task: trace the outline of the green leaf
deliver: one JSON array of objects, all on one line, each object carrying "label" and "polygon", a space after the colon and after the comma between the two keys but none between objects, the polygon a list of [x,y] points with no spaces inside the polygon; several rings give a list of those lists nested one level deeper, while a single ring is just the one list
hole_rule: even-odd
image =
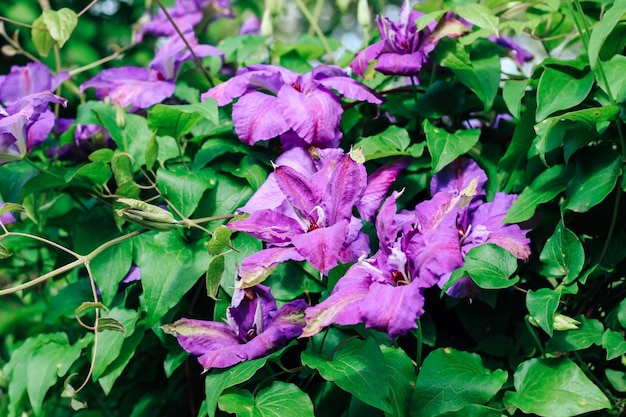
[{"label": "green leaf", "polygon": [[619,323],[621,324],[622,328],[626,329],[626,299],[625,299],[620,302],[620,303],[617,308],[617,315]]},{"label": "green leaf", "polygon": [[31,35],[33,42],[39,54],[44,57],[48,56],[49,53],[55,44],[56,43],[50,34],[42,15],[35,20],[32,24]]},{"label": "green leaf", "polygon": [[132,161],[128,155],[124,154],[116,154],[111,162],[111,168],[116,182],[118,186],[124,185],[129,182],[133,182],[134,178],[134,173]]},{"label": "green leaf", "polygon": [[413,363],[406,353],[402,349],[381,345],[380,348],[385,360],[385,370],[387,375],[390,388],[390,395],[391,411],[385,416],[406,416],[410,408],[410,400],[414,389],[415,369]]},{"label": "green leaf", "polygon": [[233,394],[227,393],[220,397],[219,403],[222,410],[230,413],[234,413],[238,416],[243,416],[248,415],[258,417],[314,417],[313,405],[308,395],[303,392],[294,384],[276,381],[272,385],[260,391],[254,399],[249,392],[241,390],[234,390]]},{"label": "green leaf", "polygon": [[516,407],[528,414],[536,414],[543,417],[569,417],[610,407],[610,402],[598,387],[593,384],[574,362],[563,357],[556,359],[535,358],[524,362],[519,365],[514,375],[515,392],[507,391],[504,397],[504,404],[508,407]]},{"label": "green leaf", "polygon": [[517,268],[517,259],[507,250],[497,245],[488,243],[473,248],[468,252],[465,258],[465,269],[474,282],[480,287],[484,289],[498,289],[510,287],[519,281],[519,277],[510,278]]},{"label": "green leaf", "polygon": [[[90,263],[91,270],[102,295],[102,302],[109,306],[117,293],[118,285],[130,270],[132,262],[132,251],[133,246],[131,241],[124,241],[107,249],[94,258]],[[115,227],[110,222],[111,228]]]},{"label": "green leaf", "polygon": [[492,371],[483,366],[481,357],[477,354],[459,351],[449,348],[440,348],[430,353],[426,358],[419,373],[413,395],[411,406],[411,417],[434,417],[446,412],[457,411],[470,404],[485,404],[495,396],[507,379],[507,372],[499,369]]},{"label": "green leaf", "polygon": [[97,381],[111,363],[120,355],[126,335],[130,336],[134,331],[138,315],[137,311],[119,307],[115,307],[108,313],[107,317],[115,320],[121,324],[127,332],[109,331],[103,332],[98,335],[98,347],[94,361],[95,361],[92,376],[92,381]]},{"label": "green leaf", "polygon": [[258,411],[255,408],[255,398],[249,391],[242,389],[231,389],[220,397],[218,403],[220,410],[224,411],[232,415],[233,414],[239,417],[259,417]]},{"label": "green leaf", "polygon": [[158,104],[148,111],[148,127],[158,132],[159,135],[166,136],[171,136],[175,138],[179,138],[187,134],[203,119],[208,119],[215,125],[219,124],[218,110],[216,101],[210,98],[200,103],[179,105],[170,105]]},{"label": "green leaf", "polygon": [[457,411],[452,411],[441,414],[437,417],[456,417],[460,416],[467,417],[502,417],[503,415],[500,410],[485,406],[481,405],[474,404],[470,404],[465,406]]},{"label": "green leaf", "polygon": [[609,149],[595,148],[591,148],[578,154],[576,160],[576,167],[574,176],[568,184],[566,191],[568,198],[566,208],[576,212],[586,212],[592,207],[603,201],[616,185],[618,177],[622,174],[621,163],[621,159],[617,152]]},{"label": "green leaf", "polygon": [[111,149],[107,148],[104,148],[96,150],[89,155],[88,159],[93,162],[97,162],[110,163],[113,159],[115,155],[115,151]]},{"label": "green leaf", "polygon": [[536,119],[538,122],[544,119],[551,114],[557,111],[572,108],[581,103],[588,95],[594,83],[594,76],[591,71],[587,72],[581,77],[576,77],[572,75],[567,71],[563,71],[558,68],[546,67],[539,81],[537,89],[537,102]]},{"label": "green leaf", "polygon": [[146,156],[146,150],[148,142],[154,133],[148,127],[146,118],[138,115],[125,113],[125,125],[119,126],[116,119],[117,111],[115,107],[101,102],[96,102],[84,108],[85,115],[83,116],[89,122],[98,124],[106,128],[117,145],[117,151],[129,153],[138,165],[144,165]]},{"label": "green leaf", "polygon": [[157,170],[157,185],[162,193],[169,199],[173,206],[180,211],[183,216],[188,217],[195,211],[205,191],[216,186],[217,181],[214,171],[208,168],[195,172],[189,171],[179,166],[169,170],[161,169]]},{"label": "green leaf", "polygon": [[66,8],[62,8],[57,11],[51,10],[44,10],[42,16],[47,29],[52,39],[57,43],[60,48],[64,46],[65,42],[68,40],[77,24],[78,20],[76,13],[70,9]]},{"label": "green leaf", "polygon": [[151,327],[157,322],[173,307],[181,300],[183,296],[198,280],[206,270],[210,256],[202,244],[197,242],[187,243],[177,232],[170,232],[147,235],[143,235],[137,239],[137,256],[136,263],[141,268],[142,282],[145,294],[141,304],[146,312],[145,322],[147,327]]},{"label": "green leaf", "polygon": [[[626,66],[626,56],[620,55],[614,55],[610,60],[601,64],[606,75],[607,83],[608,87],[610,90],[610,95],[619,103],[623,102],[626,98],[626,80],[623,75],[624,69]],[[609,94],[606,90],[606,87],[605,83],[600,83],[599,85],[605,93]]]},{"label": "green leaf", "polygon": [[598,61],[601,48],[605,41],[613,31],[616,25],[621,21],[623,16],[626,11],[626,1],[622,0],[616,0],[612,5],[603,15],[602,19],[598,24],[594,25],[589,41],[587,51],[591,68],[595,70]]},{"label": "green leaf", "polygon": [[[354,145],[355,149],[361,148],[366,161],[393,156],[400,156],[409,155],[413,152],[417,152],[417,148],[411,147],[411,151],[409,151],[411,141],[407,131],[399,127],[392,125],[380,134],[362,138]],[[415,156],[416,157],[421,155],[421,150]],[[419,149],[423,149],[422,144]]]},{"label": "green leaf", "polygon": [[302,364],[318,370],[323,378],[329,381],[333,381],[341,388],[350,393],[364,402],[385,412],[391,412],[390,397],[388,379],[385,369],[385,361],[380,349],[373,339],[361,340],[352,339],[347,342],[337,351],[332,360],[328,360],[310,350],[306,350],[302,355]]},{"label": "green leaf", "polygon": [[601,125],[609,121],[615,120],[619,114],[620,110],[618,106],[606,106],[574,111],[557,116],[547,118],[535,125],[535,130],[537,137],[534,145],[545,164],[545,154],[550,151],[562,146],[565,134],[568,130],[572,128],[572,122],[577,123],[584,123],[596,130]]},{"label": "green leaf", "polygon": [[626,392],[626,372],[619,371],[611,369],[605,369],[605,374],[609,382],[616,391],[621,392]]},{"label": "green leaf", "polygon": [[588,348],[593,344],[601,346],[604,332],[604,327],[601,322],[595,319],[588,319],[582,315],[575,318],[582,323],[578,329],[556,332],[546,345],[546,351],[551,352],[566,352],[580,350]]},{"label": "green leaf", "polygon": [[[208,190],[205,194],[200,205],[206,208],[207,212],[202,212],[201,216],[216,216],[229,215],[233,213],[240,207],[245,204],[254,191],[246,183],[239,180],[228,175],[221,175],[217,177],[216,186]],[[219,224],[223,223],[223,221],[216,221],[207,223],[206,227],[211,229]]]},{"label": "green leaf", "polygon": [[499,36],[499,28],[498,30],[499,20],[498,18],[491,9],[481,4],[475,3],[470,3],[457,6],[455,10],[458,15],[473,24],[481,28],[486,29],[492,34]]},{"label": "green leaf", "polygon": [[437,173],[454,160],[468,151],[477,143],[480,136],[480,129],[460,130],[454,133],[449,133],[442,128],[437,127],[431,124],[428,120],[424,120],[423,127],[426,137],[428,146],[432,159],[432,167],[433,173]]},{"label": "green leaf", "polygon": [[22,205],[13,203],[4,203],[0,202],[1,206],[0,207],[0,216],[1,216],[6,213],[13,211],[21,212],[25,212],[26,211],[24,207]]},{"label": "green leaf", "polygon": [[621,356],[626,353],[626,341],[622,333],[610,330],[606,330],[602,337],[602,347],[607,350],[607,361],[614,359]]},{"label": "green leaf", "polygon": [[43,401],[48,390],[56,383],[58,378],[62,377],[66,374],[70,367],[80,356],[82,348],[79,344],[70,346],[66,334],[59,333],[60,337],[38,346],[32,353],[27,363],[26,370],[26,386],[29,398],[35,414],[38,415],[41,413]]},{"label": "green leaf", "polygon": [[98,380],[98,382],[107,396],[110,392],[115,382],[128,364],[136,355],[135,354],[136,350],[146,333],[146,329],[142,326],[137,326],[130,336],[127,332],[127,334],[116,358],[107,367],[104,373]]},{"label": "green leaf", "polygon": [[522,99],[526,91],[529,81],[528,79],[524,80],[507,80],[504,84],[502,93],[502,97],[513,118],[520,119],[522,104]]},{"label": "green leaf", "polygon": [[549,238],[540,254],[540,259],[544,266],[541,273],[545,276],[564,279],[565,284],[573,283],[582,270],[584,263],[585,256],[583,247],[577,236],[563,225],[562,220],[557,226],[553,235]]},{"label": "green leaf", "polygon": [[220,255],[213,258],[209,264],[206,275],[206,282],[207,296],[213,299],[217,299],[220,284],[225,268],[225,263],[224,256]]},{"label": "green leaf", "polygon": [[529,290],[526,296],[526,305],[529,312],[535,323],[539,325],[548,335],[552,336],[553,332],[553,326],[554,316],[560,300],[560,294],[551,289],[546,288],[542,288],[536,291]]},{"label": "green leaf", "polygon": [[152,170],[155,164],[158,160],[159,152],[159,144],[157,140],[157,136],[156,131],[149,139],[146,146],[145,156],[146,162],[146,167],[148,170]]},{"label": "green leaf", "polygon": [[98,320],[98,332],[107,331],[112,331],[119,332],[125,335],[126,333],[126,329],[124,325],[116,319],[111,317],[100,317]]},{"label": "green leaf", "polygon": [[517,223],[525,221],[531,218],[539,205],[550,201],[565,190],[571,176],[569,171],[565,165],[555,165],[544,171],[535,178],[529,186],[524,189],[509,209],[503,221],[505,223]]},{"label": "green leaf", "polygon": [[231,246],[230,239],[233,231],[226,226],[220,225],[214,231],[211,239],[208,245],[209,254],[214,255],[218,255]]},{"label": "green leaf", "polygon": [[491,109],[499,88],[500,76],[500,68],[499,46],[485,40],[475,42],[470,53],[456,40],[449,38],[442,38],[431,55],[434,61],[445,67],[450,68],[463,84],[473,91],[479,99],[483,102],[485,111]]},{"label": "green leaf", "polygon": [[264,366],[269,357],[264,357],[258,359],[245,361],[227,369],[214,369],[206,374],[205,383],[206,388],[205,393],[206,397],[205,402],[209,417],[215,417],[218,399],[224,390],[228,388],[242,383],[253,377],[256,372]]},{"label": "green leaf", "polygon": [[7,259],[13,255],[13,253],[6,248],[6,247],[1,244],[0,245],[0,259]]}]

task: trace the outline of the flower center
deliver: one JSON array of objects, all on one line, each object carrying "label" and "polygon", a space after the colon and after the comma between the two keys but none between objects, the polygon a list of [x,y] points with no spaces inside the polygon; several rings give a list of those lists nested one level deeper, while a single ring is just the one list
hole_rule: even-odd
[{"label": "flower center", "polygon": [[409,283],[401,272],[397,270],[396,270],[391,273],[391,276],[397,286],[401,286],[408,285]]},{"label": "flower center", "polygon": [[319,229],[320,227],[317,223],[311,220],[309,223],[308,232]]},{"label": "flower center", "polygon": [[246,336],[248,341],[251,340],[257,336],[257,332],[255,328],[251,328],[246,331]]},{"label": "flower center", "polygon": [[292,83],[291,84],[292,87],[299,92],[302,92],[302,86],[300,80],[298,80]]}]

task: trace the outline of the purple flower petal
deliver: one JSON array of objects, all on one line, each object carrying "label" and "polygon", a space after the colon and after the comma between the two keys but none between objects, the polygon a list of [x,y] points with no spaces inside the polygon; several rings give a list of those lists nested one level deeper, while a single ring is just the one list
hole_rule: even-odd
[{"label": "purple flower petal", "polygon": [[170,325],[163,326],[163,330],[168,333],[176,336],[181,346],[188,352],[193,355],[201,355],[208,351],[238,345],[241,341],[226,323],[205,321],[183,318]]},{"label": "purple flower petal", "polygon": [[355,58],[349,65],[353,72],[361,77],[363,77],[366,70],[371,62],[377,58],[382,52],[385,45],[385,41],[380,41],[375,43],[363,50],[356,54]]},{"label": "purple flower petal", "polygon": [[305,94],[288,84],[284,84],[278,92],[277,97],[277,104],[287,124],[306,142],[314,146],[327,147],[328,142],[333,142],[340,134],[338,128],[343,110],[337,97],[333,94],[324,90],[316,89]]},{"label": "purple flower petal", "polygon": [[292,237],[303,232],[302,226],[297,221],[278,212],[266,209],[253,212],[249,217],[244,219],[235,221],[228,224],[229,229],[244,232],[264,241],[277,245],[285,244],[290,242]]},{"label": "purple flower petal", "polygon": [[324,274],[337,265],[339,258],[339,254],[342,249],[348,233],[348,220],[342,220],[334,225],[313,230],[307,233],[295,236],[291,239],[293,244],[299,253],[317,269]]},{"label": "purple flower petal", "polygon": [[473,160],[464,158],[459,158],[447,166],[433,177],[430,184],[431,194],[434,195],[439,192],[449,192],[457,195],[468,187],[473,180],[477,179],[477,195],[485,195],[485,186],[488,179],[484,171]]},{"label": "purple flower petal", "polygon": [[364,268],[358,264],[354,264],[337,283],[331,294],[327,299],[312,307],[307,308],[305,320],[307,324],[302,333],[302,337],[309,337],[318,333],[324,328],[332,324],[345,325],[352,325],[362,322],[359,306],[361,302],[366,296],[372,281],[369,270]]},{"label": "purple flower petal", "polygon": [[118,104],[125,108],[130,106],[132,110],[147,108],[153,105],[161,102],[172,95],[175,89],[175,84],[171,81],[165,80],[162,74],[156,71],[144,68],[134,67],[118,67],[104,70],[94,77],[81,85],[81,92],[88,88],[95,88],[97,98],[102,99],[108,97],[112,103]]},{"label": "purple flower petal", "polygon": [[256,286],[244,289],[236,289],[232,297],[231,306],[227,311],[227,322],[233,331],[238,335],[241,340],[247,340],[256,336],[263,332],[269,326],[277,310],[275,300],[271,295],[268,287],[261,285]]},{"label": "purple flower petal", "polygon": [[385,283],[373,282],[369,289],[369,292],[360,304],[360,311],[366,326],[367,327],[387,332],[390,340],[406,334],[411,330],[417,328],[417,320],[424,312],[424,298],[420,286],[415,282],[408,285],[398,286],[393,286]]},{"label": "purple flower petal", "polygon": [[294,247],[276,247],[262,250],[247,257],[243,260],[239,270],[240,279],[237,283],[237,288],[245,288],[253,286],[262,282],[270,275],[279,264],[288,260],[301,261],[305,259]]},{"label": "purple flower petal", "polygon": [[410,161],[405,158],[389,163],[379,168],[367,178],[367,185],[362,197],[357,203],[356,206],[363,220],[370,221],[372,220],[376,211],[380,206],[391,185],[396,179],[400,171],[408,166]]},{"label": "purple flower petal", "polygon": [[334,166],[333,172],[324,192],[323,201],[322,205],[325,210],[326,216],[326,224],[334,224],[341,220],[349,220],[352,215],[352,211],[354,206],[360,198],[366,186],[367,178],[365,167],[361,164],[353,160],[350,155],[343,155]]},{"label": "purple flower petal", "polygon": [[302,174],[288,166],[281,166],[276,168],[274,174],[278,185],[300,220],[306,222],[303,225],[305,231],[312,227],[316,227],[323,226],[323,224],[318,224],[319,219],[317,209],[321,202],[321,193],[315,184],[310,181]]},{"label": "purple flower petal", "polygon": [[382,100],[376,93],[357,81],[345,76],[335,76],[331,77],[328,77],[318,81],[327,88],[331,88],[335,90],[344,97],[360,101],[366,101],[373,104],[381,104]]},{"label": "purple flower petal", "polygon": [[277,98],[260,92],[253,91],[242,96],[233,106],[233,111],[232,115],[236,133],[242,141],[251,145],[260,140],[267,140],[276,137],[282,133],[286,132],[289,128],[280,111],[277,105]]}]

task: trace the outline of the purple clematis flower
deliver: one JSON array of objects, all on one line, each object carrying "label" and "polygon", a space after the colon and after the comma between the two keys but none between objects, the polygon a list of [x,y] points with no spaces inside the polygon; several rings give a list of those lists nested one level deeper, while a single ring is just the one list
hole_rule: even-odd
[{"label": "purple clematis flower", "polygon": [[358,53],[350,65],[354,73],[362,77],[372,61],[376,59],[375,70],[387,75],[399,75],[412,76],[417,75],[440,39],[446,37],[458,36],[467,31],[468,27],[458,20],[450,13],[446,14],[438,23],[432,23],[420,31],[417,30],[416,19],[423,15],[423,13],[412,10],[408,0],[404,0],[401,7],[399,21],[395,23],[384,17],[379,16],[376,20],[381,40]]},{"label": "purple clematis flower", "polygon": [[35,146],[44,141],[54,126],[54,116],[48,109],[49,103],[57,103],[65,106],[68,100],[48,92],[41,92],[25,96],[17,100],[4,109],[0,105],[0,164],[21,159]]},{"label": "purple clematis flower", "polygon": [[403,229],[406,217],[396,215],[396,199],[400,194],[396,192],[383,203],[376,220],[376,228],[379,240],[379,250],[372,258],[360,260],[350,268],[342,278],[338,281],[329,297],[317,305],[306,309],[306,325],[302,337],[312,336],[330,324],[348,325],[363,323],[368,327],[387,332],[390,340],[417,327],[417,320],[423,313],[424,298],[421,291],[430,285],[421,281],[409,268],[405,246],[406,242],[399,238],[398,233]]},{"label": "purple clematis flower", "polygon": [[199,356],[198,360],[205,370],[213,368],[225,368],[246,360],[256,359],[267,355],[286,346],[289,341],[299,336],[304,326],[304,310],[308,305],[302,300],[294,300],[277,309],[275,301],[271,295],[268,287],[259,285],[243,290],[235,290],[232,300],[231,307],[227,310],[227,323],[196,320],[183,318],[172,324],[161,327],[166,333],[176,336],[181,346],[190,354]]},{"label": "purple clematis flower", "polygon": [[364,166],[352,159],[351,155],[342,154],[338,157],[326,159],[320,169],[311,175],[307,175],[287,165],[277,166],[273,174],[273,180],[282,194],[282,198],[277,198],[272,209],[259,209],[252,212],[249,217],[229,223],[229,227],[234,230],[245,232],[268,243],[269,247],[244,259],[239,272],[241,279],[238,284],[242,286],[250,286],[260,282],[268,276],[278,264],[290,259],[298,261],[307,260],[316,268],[325,274],[340,262],[349,262],[370,251],[367,236],[360,232],[362,222],[352,215],[352,211],[367,187],[367,175]]},{"label": "purple clematis flower", "polygon": [[[530,253],[526,232],[517,225],[504,225],[501,220],[516,197],[501,193],[491,202],[484,202],[484,186],[488,178],[475,162],[468,160],[458,160],[433,177],[431,184],[433,198],[417,205],[414,211],[396,214],[395,193],[383,203],[376,220],[376,228],[379,240],[379,250],[371,259],[359,259],[334,286],[329,298],[306,310],[306,324],[302,336],[311,336],[330,324],[348,325],[363,323],[368,327],[387,332],[390,339],[403,335],[417,327],[417,320],[423,312],[424,301],[422,291],[435,285],[443,287],[452,272],[463,265],[465,256],[471,248],[484,243],[494,243],[508,250],[519,259],[526,260]],[[448,289],[448,294],[457,297],[474,296],[479,288],[467,277]]]},{"label": "purple clematis flower", "polygon": [[28,95],[48,91],[54,91],[61,83],[69,78],[68,72],[63,72],[53,76],[46,65],[39,63],[29,63],[25,66],[12,66],[9,74],[5,76],[0,76],[0,101],[6,105],[9,105]]},{"label": "purple clematis flower", "polygon": [[201,96],[203,100],[209,97],[217,100],[218,106],[223,106],[238,98],[237,102],[233,105],[232,116],[236,133],[244,143],[253,144],[261,140],[267,140],[293,131],[307,145],[324,148],[337,146],[341,137],[339,126],[343,109],[336,93],[347,98],[377,104],[383,101],[370,89],[349,77],[347,73],[338,67],[323,65],[315,67],[311,72],[301,75],[281,67],[269,65],[255,65],[239,70],[236,75],[227,81],[209,90]]},{"label": "purple clematis flower", "polygon": [[[175,92],[175,81],[181,66],[183,62],[189,60],[192,56],[185,44],[176,34],[168,40],[157,52],[150,64],[149,68],[128,66],[106,69],[91,79],[81,85],[81,91],[90,88],[95,88],[96,96],[100,99],[109,98],[112,102],[125,108],[130,106],[132,112],[149,107],[170,97]],[[202,57],[212,55],[223,55],[218,49],[208,45],[200,45],[191,31],[184,35],[197,56]]]}]

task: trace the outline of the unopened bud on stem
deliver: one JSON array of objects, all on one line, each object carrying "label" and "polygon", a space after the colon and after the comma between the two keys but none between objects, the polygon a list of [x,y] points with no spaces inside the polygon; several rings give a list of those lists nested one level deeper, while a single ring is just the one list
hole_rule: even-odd
[{"label": "unopened bud on stem", "polygon": [[167,231],[178,226],[178,222],[170,212],[159,207],[146,203],[142,201],[128,198],[119,198],[117,201],[125,206],[116,210],[116,213],[121,217],[132,222],[154,230]]}]

